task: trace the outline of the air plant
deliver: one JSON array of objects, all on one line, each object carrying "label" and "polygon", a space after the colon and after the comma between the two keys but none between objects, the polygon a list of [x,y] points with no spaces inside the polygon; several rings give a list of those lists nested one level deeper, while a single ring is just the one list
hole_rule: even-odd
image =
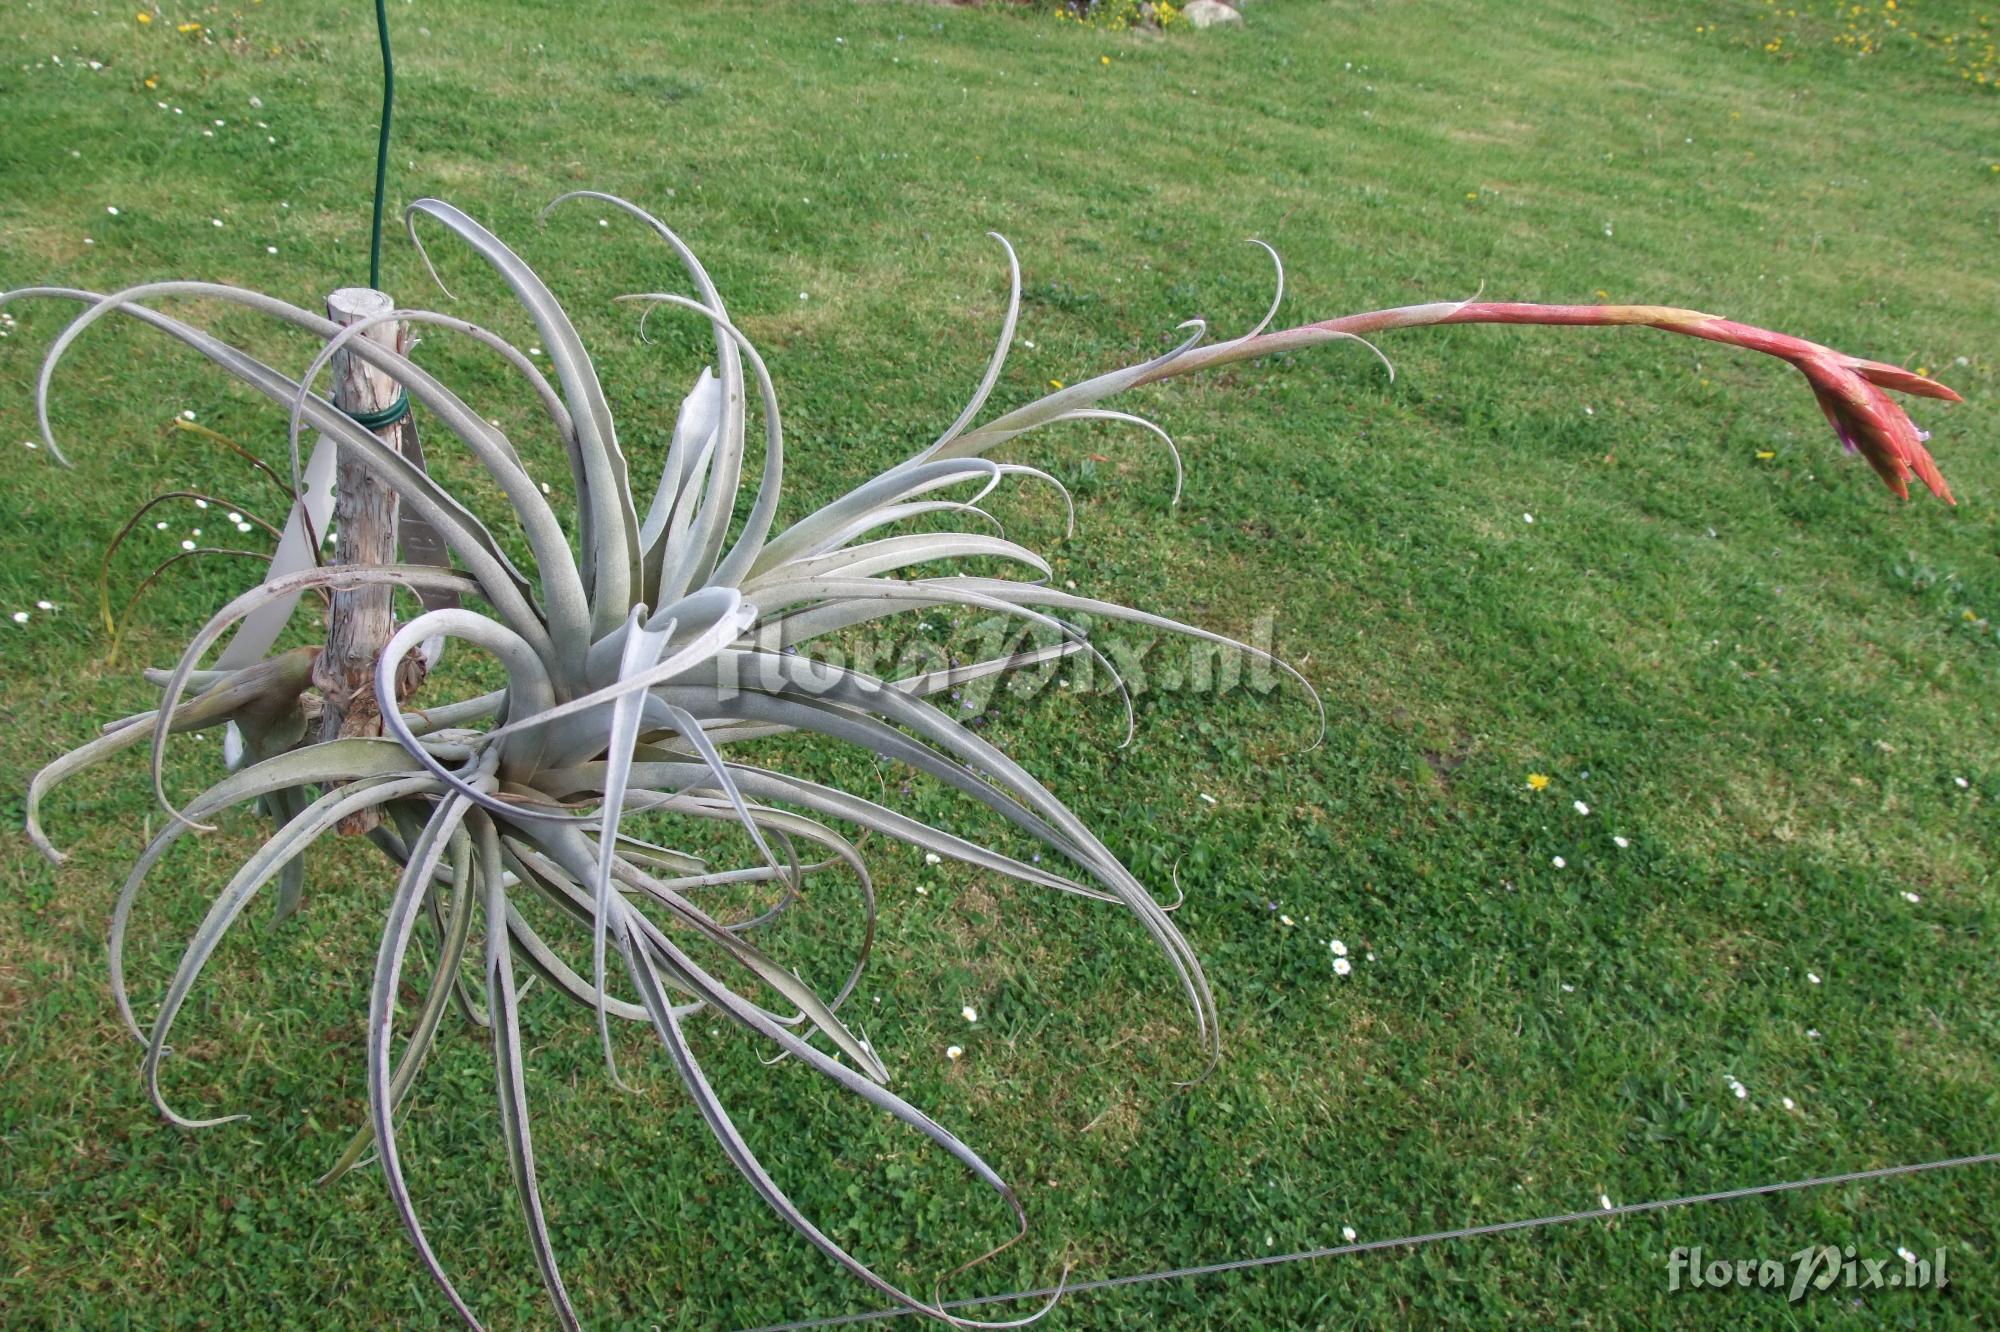
[{"label": "air plant", "polygon": [[[691,313],[712,331],[715,360],[686,397],[644,510],[607,399],[570,317],[538,276],[498,237],[447,202],[418,200],[405,221],[437,223],[497,271],[532,321],[555,378],[500,337],[452,316],[411,308],[382,316],[465,335],[502,358],[567,452],[579,521],[569,532],[506,435],[417,361],[309,311],[254,291],[200,282],[160,282],[109,294],[49,287],[13,292],[85,304],[48,353],[36,394],[44,441],[61,458],[47,417],[50,376],[76,339],[103,316],[122,312],[187,345],[288,411],[294,493],[302,429],[318,431],[440,532],[456,567],[332,565],[278,573],[215,611],[170,670],[147,672],[162,700],[36,773],[27,795],[27,835],[55,861],[38,812],[52,786],[117,751],[149,745],[153,788],[167,815],[118,892],[108,941],[113,996],[160,1114],[188,1129],[228,1122],[183,1114],[162,1093],[159,1074],[176,1018],[221,940],[267,882],[280,877],[280,913],[298,905],[300,859],[315,840],[365,808],[388,816],[367,835],[400,870],[377,948],[367,1027],[368,1121],[328,1178],[374,1153],[412,1244],[460,1316],[476,1322],[425,1235],[397,1153],[397,1113],[439,1031],[479,920],[485,956],[485,1014],[460,994],[464,1013],[491,1026],[500,1122],[538,1268],[561,1324],[578,1326],[542,1216],[518,1024],[523,971],[591,1012],[614,1081],[612,1022],[650,1026],[724,1153],[768,1204],[820,1250],[899,1305],[964,1326],[978,1326],[882,1279],[795,1207],[738,1131],[685,1034],[689,1017],[704,1008],[929,1138],[999,1196],[1024,1234],[1027,1216],[1008,1184],[963,1141],[893,1091],[878,1052],[842,1016],[873,942],[877,903],[855,828],[1004,878],[1129,910],[1163,955],[1212,1059],[1220,1052],[1215,1005],[1198,959],[1167,909],[1072,811],[1014,758],[926,699],[961,683],[1095,650],[1077,618],[1124,621],[1269,656],[1222,635],[1050,585],[1050,566],[1033,550],[987,531],[895,530],[969,513],[1006,483],[1061,484],[1038,468],[988,457],[998,446],[1051,424],[1098,420],[1160,427],[1099,404],[1126,390],[1205,368],[1392,329],[1477,322],[1645,325],[1780,355],[1804,372],[1844,443],[1861,452],[1899,495],[1911,474],[1950,499],[1919,434],[1883,388],[1955,400],[1949,389],[1891,366],[1686,310],[1452,302],[1402,307],[1266,333],[1283,295],[1249,334],[1208,346],[1199,320],[1165,353],[1070,385],[977,425],[1015,336],[1021,273],[1004,239],[1012,289],[995,351],[966,407],[928,447],[781,529],[783,421],[770,373],[693,252],[660,221],[623,199],[579,191],[638,218],[679,258],[692,289],[621,298]],[[384,585],[457,594],[480,608],[429,609],[395,630],[374,671],[377,698],[396,700],[399,665],[429,639],[456,639],[504,668],[505,688],[423,707],[381,706],[384,734],[319,740],[310,646],[204,670],[205,655],[245,618],[292,606],[302,592]],[[176,843],[231,807],[256,802],[277,826],[215,896],[148,1024],[134,1010],[123,973],[126,929],[148,876]],[[504,495],[531,561],[519,568],[495,534],[436,481],[314,391],[337,350],[384,371],[479,463]],[[1066,867],[1062,872],[930,824],[879,799],[750,761],[744,742],[803,732],[909,767],[995,813]],[[990,659],[890,680],[814,657],[808,649],[824,636],[939,607],[1004,614],[1047,641]],[[747,937],[824,874],[845,871],[857,882],[862,943],[844,983],[826,998]],[[241,306],[322,338],[326,345],[297,378],[151,304],[175,296]],[[162,768],[170,736],[229,725],[241,739],[234,770],[182,807],[168,797]],[[741,863],[723,865],[631,836],[620,823],[643,811],[740,832]],[[424,921],[437,938],[431,978],[398,1045],[398,998],[413,937]],[[762,465],[745,519],[731,521],[752,455],[748,397],[756,392]],[[1019,565],[1031,577],[944,576],[943,568],[971,558]],[[555,907],[571,936],[547,939],[521,908],[533,897]],[[741,920],[729,894],[778,895],[777,907]]]}]

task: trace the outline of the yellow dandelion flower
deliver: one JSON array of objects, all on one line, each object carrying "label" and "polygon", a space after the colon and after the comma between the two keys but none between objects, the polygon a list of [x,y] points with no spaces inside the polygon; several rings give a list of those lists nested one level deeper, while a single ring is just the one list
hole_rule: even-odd
[{"label": "yellow dandelion flower", "polygon": [[1537,772],[1532,772],[1527,775],[1526,784],[1531,790],[1538,791],[1545,790],[1550,784],[1550,778],[1545,774]]},{"label": "yellow dandelion flower", "polygon": [[1111,64],[1111,60],[1108,55],[1100,56],[1100,64],[1104,66],[1108,66]]},{"label": "yellow dandelion flower", "polygon": [[1052,388],[1059,389],[1064,387],[1063,381],[1056,379],[1052,379],[1048,382]]},{"label": "yellow dandelion flower", "polygon": [[141,24],[150,24],[152,21],[152,14],[140,11],[135,16],[136,21]]},{"label": "yellow dandelion flower", "polygon": [[1775,451],[1758,451],[1756,457],[1760,460],[1769,460],[1775,458]]}]

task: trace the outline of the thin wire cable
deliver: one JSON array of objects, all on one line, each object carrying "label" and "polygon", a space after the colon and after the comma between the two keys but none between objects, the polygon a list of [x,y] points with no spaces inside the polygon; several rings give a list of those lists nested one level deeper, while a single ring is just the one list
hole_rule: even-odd
[{"label": "thin wire cable", "polygon": [[[1070,1295],[1158,1281],[1188,1279],[1376,1250],[1417,1247],[1434,1243],[1698,1205],[1930,1171],[2000,1163],[2000,1152],[1887,1167],[1525,1219],[1265,1256],[1070,1283],[1066,1285],[945,1301],[938,1308],[952,1310],[1029,1299],[1044,1300],[1058,1291]],[[915,1312],[905,1306],[762,1326],[741,1332],[796,1332],[911,1316]]]},{"label": "thin wire cable", "polygon": [[369,279],[371,288],[381,290],[380,265],[383,222],[389,147],[394,95],[394,69],[385,4],[385,0],[376,0],[375,7],[383,70],[383,93],[378,141],[371,238]]}]

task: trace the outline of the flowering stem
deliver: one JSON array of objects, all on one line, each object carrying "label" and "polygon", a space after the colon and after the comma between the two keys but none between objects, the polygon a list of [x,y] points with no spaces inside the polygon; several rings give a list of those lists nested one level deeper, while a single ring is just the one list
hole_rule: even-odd
[{"label": "flowering stem", "polygon": [[1324,343],[1405,328],[1484,323],[1584,326],[1644,326],[1695,336],[1787,357],[1812,351],[1832,351],[1803,340],[1681,308],[1645,305],[1556,305],[1504,302],[1437,302],[1353,314],[1196,349],[1147,376],[1141,383],[1149,383],[1191,372]]},{"label": "flowering stem", "polygon": [[1923,443],[1928,438],[1881,389],[1957,402],[1960,397],[1948,387],[1897,366],[1853,357],[1814,342],[1692,310],[1655,305],[1555,305],[1503,302],[1440,302],[1359,313],[1195,349],[1162,364],[1135,382],[1143,384],[1253,358],[1401,328],[1483,323],[1583,326],[1644,326],[1777,356],[1804,372],[1830,423],[1849,450],[1863,454],[1896,494],[1907,497],[1907,477],[1916,476],[1946,502],[1955,502]]}]

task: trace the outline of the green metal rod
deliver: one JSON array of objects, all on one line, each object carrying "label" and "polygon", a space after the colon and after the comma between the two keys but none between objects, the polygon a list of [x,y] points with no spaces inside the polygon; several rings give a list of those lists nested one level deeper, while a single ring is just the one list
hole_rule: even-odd
[{"label": "green metal rod", "polygon": [[381,285],[380,268],[383,218],[394,93],[394,67],[384,0],[376,0],[375,7],[383,68],[383,96],[380,119],[371,238],[369,277],[371,287],[379,290]]}]

